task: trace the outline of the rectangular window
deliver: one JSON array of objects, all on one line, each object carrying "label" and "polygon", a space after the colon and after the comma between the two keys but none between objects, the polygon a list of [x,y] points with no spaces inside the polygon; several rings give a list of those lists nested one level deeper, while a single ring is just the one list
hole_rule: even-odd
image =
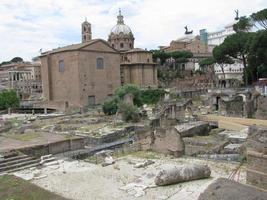
[{"label": "rectangular window", "polygon": [[104,62],[103,58],[97,58],[96,63],[96,68],[99,69],[104,69]]},{"label": "rectangular window", "polygon": [[59,63],[59,72],[64,72],[64,60],[60,60]]}]

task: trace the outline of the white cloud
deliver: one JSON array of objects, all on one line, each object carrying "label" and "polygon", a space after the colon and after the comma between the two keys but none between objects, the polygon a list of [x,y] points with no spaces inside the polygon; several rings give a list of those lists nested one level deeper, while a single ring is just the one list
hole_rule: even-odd
[{"label": "white cloud", "polygon": [[233,21],[235,9],[239,9],[241,15],[248,15],[259,10],[267,7],[267,2],[264,0],[203,0],[201,1],[193,0],[109,0],[13,0],[0,0],[0,31],[1,41],[0,62],[4,60],[9,60],[17,55],[29,60],[32,57],[37,55],[40,48],[47,50],[69,44],[80,42],[80,25],[86,16],[93,26],[93,37],[107,39],[110,30],[116,23],[116,15],[120,7],[125,17],[125,23],[130,26],[135,36],[136,47],[149,48],[147,49],[155,48],[160,45],[167,45],[170,41],[183,35],[185,25],[194,30],[194,33],[198,33],[199,29],[207,28],[210,32],[221,28],[226,24]]}]

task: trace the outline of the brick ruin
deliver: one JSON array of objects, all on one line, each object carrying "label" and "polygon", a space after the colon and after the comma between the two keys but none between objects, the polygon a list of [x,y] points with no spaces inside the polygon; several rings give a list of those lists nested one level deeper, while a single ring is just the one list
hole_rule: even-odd
[{"label": "brick ruin", "polygon": [[258,128],[254,126],[250,128],[249,135],[247,141],[247,160],[248,164],[247,169],[247,176],[246,180],[248,184],[267,190],[267,129],[265,128]]}]

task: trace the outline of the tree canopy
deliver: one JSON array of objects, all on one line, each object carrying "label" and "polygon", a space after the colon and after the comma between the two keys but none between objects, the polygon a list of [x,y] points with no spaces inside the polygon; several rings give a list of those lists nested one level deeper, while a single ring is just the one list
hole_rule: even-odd
[{"label": "tree canopy", "polygon": [[14,62],[16,63],[19,62],[23,62],[23,59],[20,57],[15,57],[9,61]]},{"label": "tree canopy", "polygon": [[256,24],[258,24],[265,29],[267,29],[267,8],[265,9],[264,9],[252,14],[251,17],[252,18],[256,26],[257,26]]},{"label": "tree canopy", "polygon": [[10,108],[14,107],[18,107],[19,105],[19,99],[16,94],[16,91],[14,90],[4,90],[0,92],[0,109],[6,109],[12,107]]},{"label": "tree canopy", "polygon": [[239,32],[243,31],[248,32],[253,27],[253,23],[251,19],[252,18],[245,17],[247,16],[242,16],[236,24],[235,23],[233,27],[235,31],[235,32]]}]

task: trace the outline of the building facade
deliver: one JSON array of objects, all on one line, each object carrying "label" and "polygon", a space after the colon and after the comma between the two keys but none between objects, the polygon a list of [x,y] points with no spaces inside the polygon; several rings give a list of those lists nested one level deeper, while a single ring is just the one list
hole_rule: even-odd
[{"label": "building facade", "polygon": [[12,63],[5,65],[1,66],[0,75],[0,82],[3,87],[4,85],[6,89],[12,89],[16,90],[18,97],[22,100],[27,100],[31,99],[38,98],[41,96],[42,92],[41,69],[41,65],[40,61],[36,61],[34,62],[30,62]]},{"label": "building facade", "polygon": [[121,83],[122,85],[132,83],[130,84],[135,84],[141,87],[157,87],[157,69],[155,63],[153,62],[152,55],[151,53],[145,50],[138,48],[137,48],[126,52],[122,54],[121,59],[122,57],[121,66]]},{"label": "building facade", "polygon": [[[218,84],[217,82],[218,87],[227,87],[225,88],[233,87],[237,87],[241,84],[243,83],[243,68],[244,70],[243,64],[237,61],[236,60],[234,64],[223,64],[223,66],[220,65],[222,64],[215,64],[214,67],[214,72],[218,79]],[[223,67],[224,73],[222,70]]]},{"label": "building facade", "polygon": [[44,89],[43,93],[47,106],[57,108],[61,106],[66,107],[83,107],[92,105],[103,102],[108,96],[112,96],[115,89],[121,85],[120,80],[120,54],[105,41],[100,39],[95,39],[88,42],[64,47],[47,52],[41,55],[43,84]]},{"label": "building facade", "polygon": [[[165,52],[186,51],[190,51],[193,55],[193,57],[188,59],[189,61],[183,64],[181,64],[180,71],[182,75],[187,77],[192,75],[195,70],[199,69],[199,62],[203,59],[207,58],[212,57],[212,55],[208,50],[207,38],[205,36],[206,33],[205,30],[200,30],[200,35],[195,36],[192,34],[186,34],[182,37],[172,41],[171,42],[169,46],[161,47],[160,49]],[[173,62],[172,58],[167,62]]]}]

